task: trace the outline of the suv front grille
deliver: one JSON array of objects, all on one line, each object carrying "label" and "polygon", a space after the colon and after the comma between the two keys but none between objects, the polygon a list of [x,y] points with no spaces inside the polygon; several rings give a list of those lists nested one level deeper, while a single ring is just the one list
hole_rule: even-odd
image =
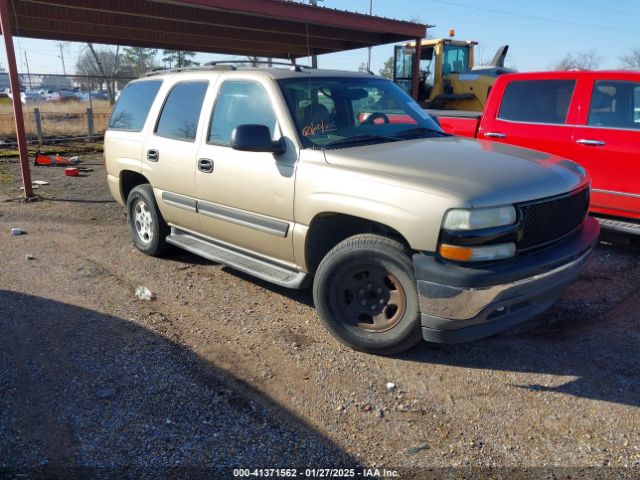
[{"label": "suv front grille", "polygon": [[521,204],[517,206],[522,216],[522,235],[517,244],[518,251],[524,251],[543,246],[561,238],[571,232],[581,224],[588,212],[589,200],[589,188],[584,188],[581,190],[572,192],[568,195]]}]

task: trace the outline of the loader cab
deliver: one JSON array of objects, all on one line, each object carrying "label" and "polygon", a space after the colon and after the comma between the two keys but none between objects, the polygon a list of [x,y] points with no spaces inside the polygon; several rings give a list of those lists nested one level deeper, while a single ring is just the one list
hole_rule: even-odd
[{"label": "loader cab", "polygon": [[453,73],[463,73],[473,69],[473,54],[471,44],[467,42],[463,44],[444,43],[443,48],[443,53],[442,66],[443,78]]},{"label": "loader cab", "polygon": [[[447,39],[426,39],[421,42],[420,63],[419,68],[420,74],[418,92],[418,101],[427,102],[447,89],[447,82],[450,74],[467,72],[473,68],[473,47],[476,42]],[[407,93],[412,96],[413,76],[413,62],[415,55],[415,42],[411,42],[404,45],[395,47],[394,54],[394,75],[393,80]]]}]

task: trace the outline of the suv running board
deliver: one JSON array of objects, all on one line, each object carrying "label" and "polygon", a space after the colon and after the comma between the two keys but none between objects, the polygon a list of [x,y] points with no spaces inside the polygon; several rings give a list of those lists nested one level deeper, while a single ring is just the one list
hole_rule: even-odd
[{"label": "suv running board", "polygon": [[290,269],[230,248],[172,227],[171,234],[167,236],[166,241],[185,250],[205,258],[281,286],[294,289],[303,289],[310,286],[310,274]]},{"label": "suv running board", "polygon": [[608,218],[604,218],[596,217],[600,224],[602,228],[619,232],[623,233],[630,234],[640,235],[640,223],[634,223],[626,221],[616,220]]}]

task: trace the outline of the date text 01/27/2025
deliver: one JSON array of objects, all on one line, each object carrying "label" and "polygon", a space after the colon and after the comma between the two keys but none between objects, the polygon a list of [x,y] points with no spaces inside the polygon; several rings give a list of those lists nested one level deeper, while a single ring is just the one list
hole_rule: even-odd
[{"label": "date text 01/27/2025", "polygon": [[254,477],[277,478],[396,478],[400,475],[396,470],[392,470],[372,468],[364,468],[360,469],[350,468],[317,468],[295,469],[263,468],[257,469],[233,469],[233,477]]}]

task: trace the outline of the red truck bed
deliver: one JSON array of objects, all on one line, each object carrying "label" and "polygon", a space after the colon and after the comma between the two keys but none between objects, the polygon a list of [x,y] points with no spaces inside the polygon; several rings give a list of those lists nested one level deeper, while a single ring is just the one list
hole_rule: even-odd
[{"label": "red truck bed", "polygon": [[426,111],[432,116],[437,117],[442,128],[448,133],[455,135],[475,138],[482,114],[482,112],[458,110],[439,110],[427,109]]}]

